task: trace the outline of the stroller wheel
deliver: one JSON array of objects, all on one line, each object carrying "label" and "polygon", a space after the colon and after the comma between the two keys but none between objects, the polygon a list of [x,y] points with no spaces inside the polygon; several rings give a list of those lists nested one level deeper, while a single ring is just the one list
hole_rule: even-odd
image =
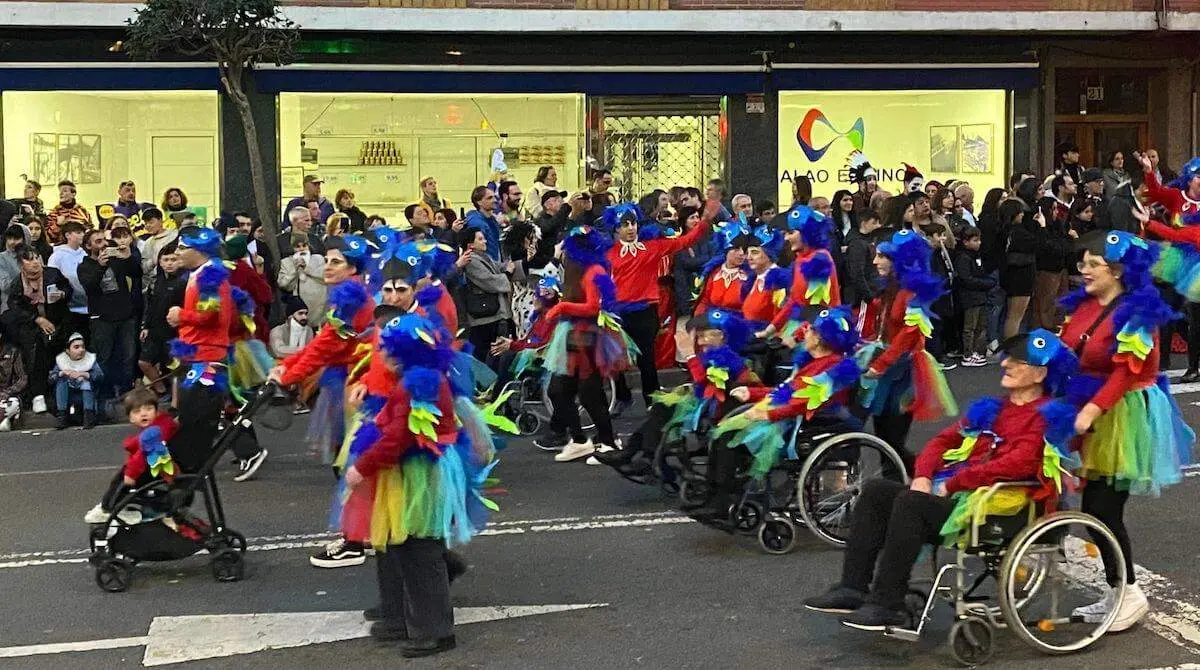
[{"label": "stroller wheel", "polygon": [[132,565],[122,559],[108,559],[97,565],[95,571],[95,581],[102,590],[111,593],[123,592],[127,590],[132,580]]},{"label": "stroller wheel", "polygon": [[795,547],[797,540],[796,527],[788,517],[772,515],[758,528],[758,541],[763,550],[772,555],[781,555],[791,552]]},{"label": "stroller wheel", "polygon": [[537,415],[531,412],[522,412],[516,416],[516,424],[521,434],[527,436],[536,434],[541,429],[542,421]]},{"label": "stroller wheel", "polygon": [[216,534],[213,538],[212,545],[215,554],[224,549],[229,549],[241,554],[245,554],[247,547],[247,542],[244,536],[236,531],[225,529]]},{"label": "stroller wheel", "polygon": [[215,580],[223,582],[233,582],[240,581],[244,576],[245,565],[242,555],[231,549],[225,549],[214,555],[211,561],[211,568]]}]

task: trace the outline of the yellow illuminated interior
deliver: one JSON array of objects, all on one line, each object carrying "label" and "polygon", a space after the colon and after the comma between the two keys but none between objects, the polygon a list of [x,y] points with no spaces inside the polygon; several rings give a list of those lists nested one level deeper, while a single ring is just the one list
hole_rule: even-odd
[{"label": "yellow illuminated interior", "polygon": [[[419,198],[419,181],[427,175],[438,178],[440,195],[451,200],[455,208],[470,208],[469,191],[490,180],[492,152],[501,145],[500,133],[508,134],[504,144],[509,175],[527,191],[541,165],[554,164],[559,175],[559,190],[578,189],[581,180],[583,119],[583,95],[556,95],[310,94],[284,93],[279,95],[282,184],[281,202],[300,195],[304,173],[317,172],[324,180],[323,193],[331,200],[339,189],[348,188],[355,193],[358,205],[369,214],[382,214],[393,224],[401,222],[404,207]],[[363,165],[364,143],[368,154]]]},{"label": "yellow illuminated interior", "polygon": [[[966,180],[975,187],[977,204],[986,189],[1003,186],[1008,167],[1007,92],[1000,90],[955,90],[951,91],[793,91],[780,93],[779,154],[779,201],[783,207],[792,202],[792,180],[796,174],[809,176],[813,181],[813,195],[829,197],[840,188],[855,189],[848,181],[846,170],[848,156],[855,148],[853,127],[862,118],[862,151],[879,173],[880,187],[893,193],[901,191],[905,162],[915,165],[928,181]],[[797,134],[807,115],[815,108],[829,124],[815,120],[807,137],[816,152],[832,141],[824,155],[814,161],[805,153]]]},{"label": "yellow illuminated interior", "polygon": [[2,93],[5,190],[7,198],[21,197],[25,174],[42,182],[41,198],[49,211],[58,201],[56,182],[69,177],[77,184],[77,199],[95,214],[94,205],[116,201],[118,184],[129,179],[136,183],[138,200],[161,204],[163,193],[168,187],[180,187],[187,195],[190,207],[208,221],[219,210],[218,190],[219,144],[217,95],[215,91],[153,91],[7,92]]}]

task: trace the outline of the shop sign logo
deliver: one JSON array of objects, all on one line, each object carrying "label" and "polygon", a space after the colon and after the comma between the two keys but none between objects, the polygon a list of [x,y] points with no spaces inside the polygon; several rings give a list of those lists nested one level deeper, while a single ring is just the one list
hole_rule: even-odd
[{"label": "shop sign logo", "polygon": [[[848,131],[842,131],[836,128],[819,109],[814,107],[807,112],[796,133],[797,142],[810,162],[818,162],[838,139],[845,137],[854,150],[862,151],[864,146],[865,128],[863,118],[859,117]],[[813,141],[813,128],[818,123],[824,125],[836,135],[830,141],[818,148]]]}]

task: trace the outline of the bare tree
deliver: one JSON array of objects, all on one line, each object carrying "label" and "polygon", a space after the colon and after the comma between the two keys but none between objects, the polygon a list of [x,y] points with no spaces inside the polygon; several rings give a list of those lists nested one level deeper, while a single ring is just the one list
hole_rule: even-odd
[{"label": "bare tree", "polygon": [[255,63],[285,64],[292,61],[299,38],[298,26],[280,14],[278,0],[148,0],[143,8],[136,9],[136,18],[129,20],[128,38],[123,48],[136,60],[165,60],[180,58],[217,62],[223,89],[238,111],[246,141],[257,210],[264,227],[268,244],[274,252],[279,219],[275,205],[277,198],[267,190],[265,166],[258,139],[258,132],[246,91]]}]

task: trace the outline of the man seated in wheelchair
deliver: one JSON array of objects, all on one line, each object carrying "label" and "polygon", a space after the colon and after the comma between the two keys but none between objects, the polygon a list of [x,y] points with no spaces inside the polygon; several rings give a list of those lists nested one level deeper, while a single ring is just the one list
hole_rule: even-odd
[{"label": "man seated in wheelchair", "polygon": [[[991,515],[1015,515],[1035,499],[1052,505],[1061,490],[1069,459],[1069,441],[1074,435],[1075,408],[1054,397],[1065,393],[1068,376],[1077,369],[1077,357],[1051,332],[1041,329],[1011,338],[1002,345],[1003,353],[1001,387],[1007,392],[1004,398],[984,397],[974,402],[959,421],[934,436],[917,458],[914,479],[909,487],[889,479],[868,480],[857,503],[843,561],[841,582],[826,593],[803,601],[809,610],[844,615],[843,624],[857,629],[875,631],[912,625],[904,602],[910,574],[925,544],[960,543],[962,534]],[[1038,480],[1040,486],[999,489],[981,509],[982,494],[995,483]]]},{"label": "man seated in wheelchair", "polygon": [[731,393],[736,398],[753,404],[744,412],[727,417],[719,423],[713,435],[707,476],[713,493],[705,504],[690,513],[698,520],[720,524],[728,520],[730,506],[739,492],[739,473],[745,471],[751,479],[765,477],[779,462],[786,448],[796,421],[854,425],[858,423],[847,411],[850,393],[859,379],[860,371],[851,355],[859,339],[849,307],[833,307],[820,311],[812,323],[802,326],[801,346],[794,359],[794,371],[789,379],[773,389],[763,387],[734,389]]},{"label": "man seated in wheelchair", "polygon": [[646,419],[633,434],[622,449],[595,455],[599,461],[615,468],[627,478],[651,475],[653,458],[660,445],[681,439],[685,433],[701,431],[717,422],[751,395],[762,397],[767,391],[740,353],[750,338],[750,327],[738,313],[724,309],[711,309],[689,321],[688,330],[694,339],[696,353],[687,359],[687,367],[692,381],[668,391],[657,392]]}]

